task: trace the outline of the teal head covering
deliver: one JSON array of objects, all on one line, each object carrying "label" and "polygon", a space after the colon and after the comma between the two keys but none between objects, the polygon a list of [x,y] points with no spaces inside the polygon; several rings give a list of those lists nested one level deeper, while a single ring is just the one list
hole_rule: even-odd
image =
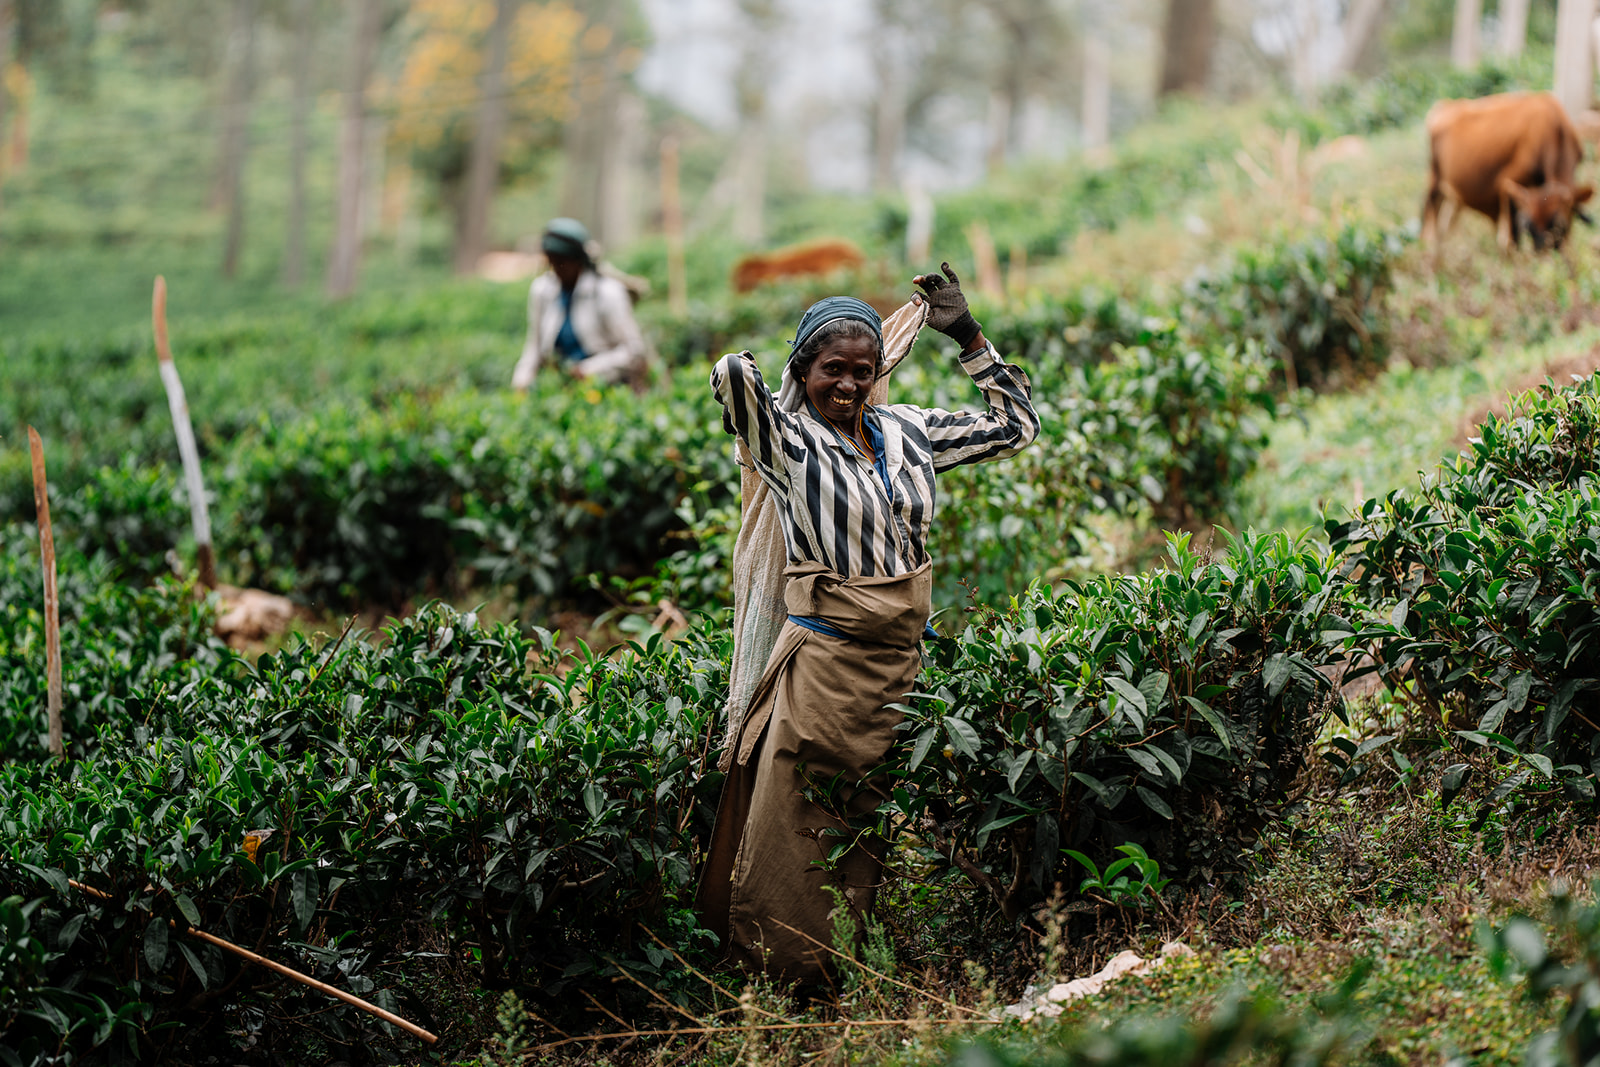
[{"label": "teal head covering", "polygon": [[790,343],[792,347],[791,359],[820,328],[828,323],[842,319],[861,321],[870,327],[882,348],[882,325],[880,316],[869,304],[857,298],[846,296],[832,296],[814,303],[804,314],[797,329],[795,338]]},{"label": "teal head covering", "polygon": [[541,236],[540,249],[547,254],[579,260],[587,264],[591,262],[587,249],[590,235],[586,227],[576,219],[561,217],[549,220]]}]

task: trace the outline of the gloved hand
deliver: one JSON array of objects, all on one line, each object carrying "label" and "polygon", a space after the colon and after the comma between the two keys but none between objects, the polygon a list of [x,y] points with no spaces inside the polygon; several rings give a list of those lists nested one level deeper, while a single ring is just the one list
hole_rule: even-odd
[{"label": "gloved hand", "polygon": [[933,272],[913,278],[913,282],[925,291],[918,296],[929,306],[927,325],[955,340],[964,350],[982,329],[970,312],[958,278],[946,261],[940,265],[945,277]]}]

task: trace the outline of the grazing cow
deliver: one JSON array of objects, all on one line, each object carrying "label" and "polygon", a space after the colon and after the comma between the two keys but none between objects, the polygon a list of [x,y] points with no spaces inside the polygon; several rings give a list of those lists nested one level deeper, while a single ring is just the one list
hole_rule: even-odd
[{"label": "grazing cow", "polygon": [[1549,92],[1513,92],[1470,100],[1442,100],[1432,106],[1425,119],[1430,142],[1430,182],[1422,213],[1423,242],[1436,249],[1439,209],[1445,198],[1483,214],[1496,223],[1497,239],[1503,252],[1518,244],[1525,229],[1536,250],[1560,249],[1575,215],[1589,221],[1580,207],[1594,194],[1592,185],[1574,186],[1574,172],[1583,152],[1573,125],[1559,101]]},{"label": "grazing cow", "polygon": [[786,277],[816,275],[824,275],[839,269],[859,269],[865,262],[864,254],[854,245],[843,239],[824,239],[777,249],[770,252],[750,254],[739,260],[732,275],[733,286],[738,293],[750,292],[761,284]]}]

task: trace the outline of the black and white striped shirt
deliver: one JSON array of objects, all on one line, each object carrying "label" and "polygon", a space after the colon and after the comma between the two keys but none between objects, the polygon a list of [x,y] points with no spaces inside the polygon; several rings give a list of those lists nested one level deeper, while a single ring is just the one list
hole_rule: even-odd
[{"label": "black and white striped shirt", "polygon": [[1034,440],[1041,424],[1031,404],[1029,382],[1020,368],[1002,362],[991,345],[961,357],[961,365],[983,393],[989,410],[977,414],[894,404],[868,408],[866,418],[877,422],[891,495],[877,469],[804,402],[798,411],[783,411],[764,382],[754,359],[745,354],[728,354],[714,365],[710,382],[740,438],[747,444],[759,473],[779,500],[789,562],[820,562],[842,576],[891,577],[917,569],[927,559],[926,538],[936,510],[934,474],[955,466],[1014,456]]}]

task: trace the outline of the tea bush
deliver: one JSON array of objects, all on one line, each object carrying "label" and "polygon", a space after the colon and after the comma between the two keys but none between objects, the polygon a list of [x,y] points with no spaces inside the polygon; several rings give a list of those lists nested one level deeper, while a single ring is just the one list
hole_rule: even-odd
[{"label": "tea bush", "polygon": [[1382,312],[1392,268],[1403,244],[1400,234],[1345,226],[1336,233],[1238,251],[1231,260],[1200,271],[1185,286],[1190,327],[1203,337],[1258,340],[1267,354],[1280,362],[1289,385],[1306,385],[1319,390],[1350,385],[1383,369],[1388,357],[1388,323]]},{"label": "tea bush", "polygon": [[[69,755],[84,756],[97,744],[98,731],[107,723],[124,726],[140,714],[132,708],[142,695],[177,692],[200,678],[231,669],[234,654],[211,633],[214,614],[181,583],[167,579],[142,588],[119,584],[105,556],[84,558],[68,551],[57,561],[62,649],[63,733]],[[47,732],[43,622],[43,584],[36,543],[21,528],[0,529],[0,762],[42,758]]]},{"label": "tea bush", "polygon": [[1008,915],[1064,880],[1062,847],[1071,847],[1103,865],[1124,843],[1140,844],[1167,874],[1192,887],[1226,887],[1239,881],[1242,846],[1278,807],[1331,700],[1328,682],[1317,670],[1352,628],[1340,613],[1342,585],[1327,553],[1281,535],[1241,537],[1224,559],[1204,560],[1181,534],[1169,539],[1170,570],[1150,574],[1104,578],[1054,594],[1035,584],[1004,612],[980,612],[960,636],[931,642],[932,661],[907,704],[906,747],[895,757],[894,772],[904,780],[884,814],[926,840],[925,860],[937,867],[956,867],[985,886]]},{"label": "tea bush", "polygon": [[1496,801],[1527,779],[1558,782],[1573,798],[1593,800],[1600,763],[1600,689],[1592,646],[1600,634],[1600,601],[1595,578],[1600,562],[1600,498],[1595,480],[1600,439],[1600,387],[1593,376],[1566,390],[1546,387],[1518,398],[1506,420],[1489,417],[1467,451],[1423,482],[1419,492],[1366,501],[1356,518],[1327,524],[1330,539],[1378,617],[1363,630],[1378,670],[1390,685],[1409,688],[1459,742],[1488,747],[1510,758]]},{"label": "tea bush", "polygon": [[[708,636],[666,647],[658,637],[621,660],[565,656],[542,631],[530,637],[437,607],[394,626],[382,648],[358,640],[264,656],[257,665],[194,680],[177,692],[149,688],[123,704],[125,718],[104,721],[89,757],[75,764],[17,763],[0,770],[4,891],[54,892],[39,920],[74,931],[48,975],[78,974],[121,995],[107,1002],[95,1033],[141,1025],[115,1039],[144,1042],[162,1022],[222,1017],[236,1039],[274,1043],[250,996],[195,996],[234,986],[238,961],[179,936],[188,923],[249,946],[392,1007],[408,995],[390,976],[423,948],[421,934],[431,922],[459,953],[471,944],[489,987],[511,982],[549,996],[621,958],[633,974],[654,975],[668,955],[638,931],[643,919],[688,951],[698,947],[684,904],[720,778],[700,772],[714,710],[723,698],[726,651]],[[367,1018],[340,1007],[327,1027],[343,1044],[375,1036]],[[276,1010],[322,1003],[297,986],[272,993]],[[109,903],[69,888],[68,877],[112,895]]]}]

